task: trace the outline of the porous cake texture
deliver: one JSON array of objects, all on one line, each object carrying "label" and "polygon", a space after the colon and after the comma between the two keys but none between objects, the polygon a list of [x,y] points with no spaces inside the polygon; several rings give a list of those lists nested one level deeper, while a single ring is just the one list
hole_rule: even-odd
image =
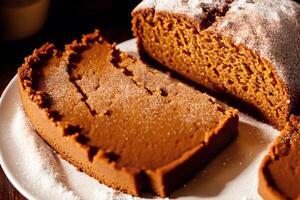
[{"label": "porous cake texture", "polygon": [[215,92],[220,96],[225,96],[237,101],[256,111],[265,121],[278,129],[282,129],[289,118],[290,114],[299,111],[300,87],[300,58],[300,4],[290,0],[169,0],[145,0],[133,10],[132,28],[138,40],[138,46],[141,54],[152,59]]}]

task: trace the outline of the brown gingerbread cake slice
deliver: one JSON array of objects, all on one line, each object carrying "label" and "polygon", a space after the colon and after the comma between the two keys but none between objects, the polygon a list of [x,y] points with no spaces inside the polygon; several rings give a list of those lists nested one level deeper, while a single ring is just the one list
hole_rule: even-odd
[{"label": "brown gingerbread cake slice", "polygon": [[102,183],[133,195],[139,195],[146,190],[163,197],[188,180],[202,167],[234,139],[237,134],[238,115],[236,110],[217,102],[211,97],[175,80],[168,75],[153,69],[138,59],[117,50],[115,46],[108,43],[97,32],[84,36],[81,41],[75,41],[66,47],[64,52],[55,49],[54,45],[46,44],[40,48],[35,50],[32,55],[26,58],[24,64],[18,69],[20,97],[26,112],[40,136],[65,159],[89,175],[97,179]]},{"label": "brown gingerbread cake slice", "polygon": [[300,199],[300,117],[292,115],[289,122],[286,125],[279,136],[276,139],[270,150],[268,155],[263,159],[260,169],[259,174],[259,192],[265,200],[277,200],[296,199]]},{"label": "brown gingerbread cake slice", "polygon": [[209,1],[205,0],[144,0],[133,11],[132,29],[138,40],[138,44],[141,54],[173,70],[213,91],[219,96],[228,98],[235,101],[248,110],[256,111],[255,116],[258,116],[281,131],[288,119],[290,114],[299,110],[300,88],[300,58],[300,4],[290,0],[213,0]]}]

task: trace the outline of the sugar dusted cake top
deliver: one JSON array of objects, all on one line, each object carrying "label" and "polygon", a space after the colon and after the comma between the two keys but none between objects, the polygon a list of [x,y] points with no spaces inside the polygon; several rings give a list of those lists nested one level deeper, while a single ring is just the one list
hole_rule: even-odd
[{"label": "sugar dusted cake top", "polygon": [[83,37],[81,41],[76,41],[67,45],[65,51],[60,51],[50,44],[46,44],[42,47],[34,51],[32,55],[25,59],[25,63],[18,69],[20,95],[26,112],[41,137],[67,160],[87,173],[113,188],[137,195],[146,188],[163,197],[179,185],[183,183],[185,179],[170,176],[178,171],[188,177],[197,171],[202,164],[206,163],[212,158],[237,135],[238,114],[236,110],[218,102],[213,98],[174,79],[168,74],[155,70],[140,60],[119,51],[115,46],[108,43],[96,32]]}]

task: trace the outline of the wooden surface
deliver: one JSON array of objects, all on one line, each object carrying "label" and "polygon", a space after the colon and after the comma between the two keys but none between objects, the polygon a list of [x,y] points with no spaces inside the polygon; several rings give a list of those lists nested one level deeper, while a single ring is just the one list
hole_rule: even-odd
[{"label": "wooden surface", "polygon": [[[67,0],[61,1],[57,0],[53,0],[50,9],[48,20],[44,27],[40,32],[29,38],[19,41],[0,41],[0,95],[2,95],[4,89],[17,72],[17,68],[22,64],[24,57],[29,55],[36,48],[47,42],[52,42],[59,48],[63,48],[64,43],[68,43],[77,38],[80,38],[82,34],[93,31],[95,28],[100,29],[101,32],[109,41],[118,43],[128,39],[132,38],[130,23],[130,12],[135,5],[139,2],[139,0],[125,1],[112,0],[113,3],[111,3],[105,7],[105,12],[101,9],[97,9],[99,5],[103,5],[104,0],[91,0],[92,4],[88,5],[82,0],[76,1],[76,3],[71,0]],[[25,198],[14,188],[5,175],[1,167],[0,168],[0,200],[24,200]],[[71,15],[65,12],[69,9],[73,11]]]}]

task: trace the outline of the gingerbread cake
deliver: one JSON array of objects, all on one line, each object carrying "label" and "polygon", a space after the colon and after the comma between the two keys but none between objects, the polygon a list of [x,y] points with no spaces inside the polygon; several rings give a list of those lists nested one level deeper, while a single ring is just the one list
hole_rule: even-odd
[{"label": "gingerbread cake", "polygon": [[289,121],[281,133],[276,139],[270,150],[268,155],[264,159],[261,165],[259,173],[259,192],[264,200],[279,200],[296,199],[300,199],[300,117],[292,115]]},{"label": "gingerbread cake", "polygon": [[196,82],[221,96],[226,96],[235,101],[252,108],[257,111],[258,116],[278,129],[282,129],[287,121],[291,113],[299,111],[300,87],[300,58],[300,5],[290,0],[168,0],[144,0],[136,7],[132,13],[133,18],[132,23],[134,33],[137,38],[140,52],[144,55]]},{"label": "gingerbread cake", "polygon": [[143,191],[148,191],[163,197],[192,177],[203,166],[235,138],[237,134],[238,115],[236,110],[219,103],[211,97],[177,81],[168,75],[153,69],[138,59],[117,50],[115,46],[108,43],[97,32],[84,36],[81,41],[75,41],[67,46],[63,52],[58,50],[51,44],[46,44],[40,48],[35,50],[32,55],[26,58],[24,63],[18,70],[20,96],[25,110],[37,131],[39,135],[65,159],[89,175],[107,185],[133,195],[140,195]]}]

